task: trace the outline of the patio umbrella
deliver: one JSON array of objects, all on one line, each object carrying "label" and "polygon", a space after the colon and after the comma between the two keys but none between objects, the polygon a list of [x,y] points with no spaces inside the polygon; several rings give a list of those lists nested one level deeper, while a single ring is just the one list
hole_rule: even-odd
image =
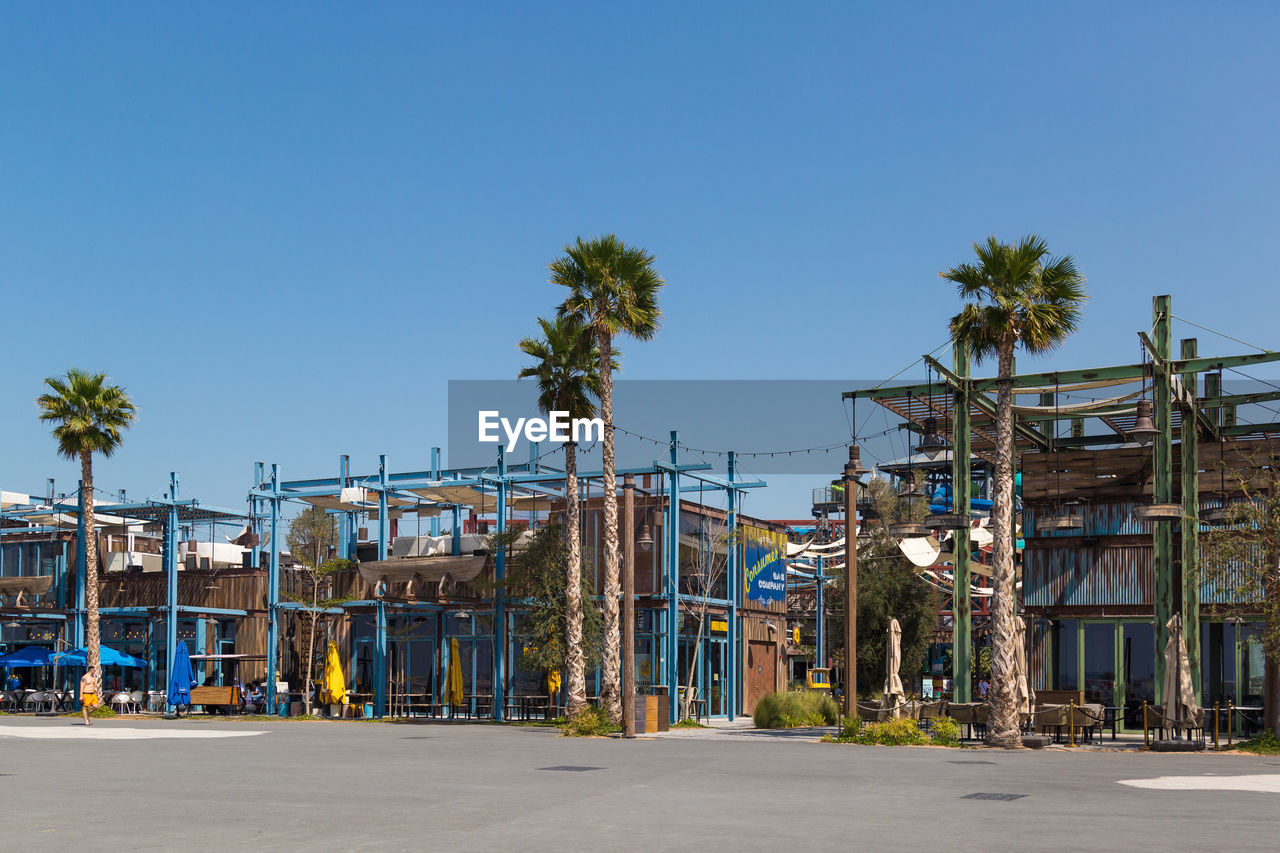
[{"label": "patio umbrella", "polygon": [[44,647],[28,646],[10,654],[0,657],[0,665],[13,668],[22,667],[38,667],[51,665],[53,653],[50,649]]},{"label": "patio umbrella", "polygon": [[889,717],[894,718],[898,717],[905,699],[903,686],[899,674],[901,662],[901,628],[896,618],[890,621],[886,651],[886,674],[881,703],[881,707],[889,710]]},{"label": "patio umbrella", "polygon": [[346,700],[346,686],[336,643],[331,640],[328,647],[323,684],[322,701],[331,704],[343,704]]},{"label": "patio umbrella", "polygon": [[1020,616],[1015,618],[1014,629],[1014,646],[1015,650],[1014,665],[1014,682],[1015,696],[1020,714],[1030,714],[1032,701],[1027,672],[1026,637],[1026,627],[1024,619]]},{"label": "patio umbrella", "polygon": [[[117,666],[139,668],[146,666],[146,661],[106,646],[100,646],[100,665],[105,666]],[[57,665],[69,667],[83,667],[87,665],[88,650],[82,646],[55,655]]]},{"label": "patio umbrella", "polygon": [[548,694],[553,697],[557,695],[559,691],[561,683],[561,676],[559,670],[554,670],[547,674],[547,682]]},{"label": "patio umbrella", "polygon": [[190,705],[190,690],[196,683],[192,668],[187,644],[180,640],[175,647],[171,672],[169,678],[166,699],[167,704],[174,707],[186,706]]},{"label": "patio umbrella", "polygon": [[450,653],[446,687],[446,700],[449,705],[461,706],[465,701],[459,644],[457,638],[450,638]]},{"label": "patio umbrella", "polygon": [[1163,687],[1164,716],[1166,725],[1175,729],[1185,729],[1200,725],[1201,711],[1196,702],[1191,676],[1183,626],[1180,614],[1176,614],[1167,622],[1168,636],[1164,651],[1165,669]]}]

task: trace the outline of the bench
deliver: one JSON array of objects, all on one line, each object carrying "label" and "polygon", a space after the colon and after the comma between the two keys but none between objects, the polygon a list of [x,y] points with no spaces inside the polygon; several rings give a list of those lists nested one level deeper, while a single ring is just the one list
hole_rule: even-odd
[{"label": "bench", "polygon": [[210,713],[214,713],[214,709],[221,708],[227,713],[240,710],[243,698],[240,690],[234,686],[199,686],[191,688],[190,694],[190,706],[201,706]]}]

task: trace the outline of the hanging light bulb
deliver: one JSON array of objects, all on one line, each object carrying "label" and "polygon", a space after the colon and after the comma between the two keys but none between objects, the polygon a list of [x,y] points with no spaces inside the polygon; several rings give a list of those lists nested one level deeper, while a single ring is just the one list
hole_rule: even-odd
[{"label": "hanging light bulb", "polygon": [[1155,436],[1161,433],[1154,423],[1152,415],[1152,405],[1151,401],[1144,399],[1138,401],[1135,425],[1128,433],[1129,438],[1145,444],[1153,440]]}]

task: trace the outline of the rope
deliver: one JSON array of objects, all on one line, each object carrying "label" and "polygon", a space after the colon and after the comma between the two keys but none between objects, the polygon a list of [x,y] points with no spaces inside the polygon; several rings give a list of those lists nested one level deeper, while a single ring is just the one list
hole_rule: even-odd
[{"label": "rope", "polygon": [[1269,353],[1274,351],[1259,346],[1203,325],[1171,313],[1171,317],[1187,324],[1235,342],[1258,350],[1264,353]]}]

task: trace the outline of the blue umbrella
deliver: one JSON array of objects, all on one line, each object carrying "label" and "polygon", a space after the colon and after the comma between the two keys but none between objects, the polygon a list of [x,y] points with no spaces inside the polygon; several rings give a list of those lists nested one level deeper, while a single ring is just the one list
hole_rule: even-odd
[{"label": "blue umbrella", "polygon": [[190,688],[196,684],[190,660],[189,651],[186,643],[181,641],[176,644],[172,669],[168,684],[167,703],[172,706],[188,706],[190,702]]},{"label": "blue umbrella", "polygon": [[[100,646],[100,665],[105,666],[116,666],[141,668],[147,666],[145,661],[114,649],[106,646]],[[57,665],[69,667],[82,667],[87,666],[87,648],[75,648],[54,656]]]},{"label": "blue umbrella", "polygon": [[10,654],[0,657],[0,666],[15,667],[37,667],[51,665],[53,652],[48,648],[35,646],[28,646]]}]

